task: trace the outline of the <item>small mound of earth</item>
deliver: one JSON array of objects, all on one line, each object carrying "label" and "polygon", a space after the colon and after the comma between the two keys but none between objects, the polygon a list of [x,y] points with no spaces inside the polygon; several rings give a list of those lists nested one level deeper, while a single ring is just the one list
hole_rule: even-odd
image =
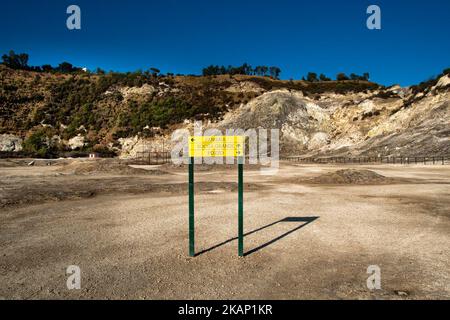
[{"label": "small mound of earth", "polygon": [[375,172],[370,170],[352,169],[344,169],[329,173],[328,173],[309,179],[308,182],[322,184],[356,184],[360,185],[369,184],[382,184],[392,182],[392,179],[384,176]]},{"label": "small mound of earth", "polygon": [[59,172],[79,175],[88,174],[95,174],[99,173],[121,175],[161,175],[166,173],[159,170],[147,170],[139,168],[134,168],[125,163],[121,162],[117,162],[105,160],[88,160],[86,161],[74,161],[71,163],[64,166],[58,170]]}]

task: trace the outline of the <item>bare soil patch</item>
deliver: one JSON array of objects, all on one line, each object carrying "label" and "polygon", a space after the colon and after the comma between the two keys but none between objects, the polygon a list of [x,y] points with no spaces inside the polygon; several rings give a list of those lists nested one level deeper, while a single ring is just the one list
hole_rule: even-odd
[{"label": "bare soil patch", "polygon": [[[188,182],[167,181],[163,182],[154,180],[148,176],[116,176],[104,175],[104,176],[92,174],[93,175],[60,175],[34,176],[30,177],[22,176],[10,176],[3,179],[0,191],[0,208],[25,205],[54,201],[73,200],[93,197],[104,194],[138,194],[147,193],[151,196],[172,195],[185,195],[188,191]],[[195,192],[200,194],[203,193],[222,193],[237,192],[238,187],[236,182],[197,181],[195,184]],[[263,189],[263,187],[254,183],[245,183],[244,188],[249,191]],[[146,175],[147,170],[139,169],[145,172]]]},{"label": "bare soil patch", "polygon": [[63,173],[82,174],[96,174],[100,173],[104,174],[125,175],[162,175],[168,173],[157,169],[153,170],[149,170],[138,168],[134,168],[123,162],[111,160],[107,160],[99,160],[85,161],[75,160],[56,171]]}]

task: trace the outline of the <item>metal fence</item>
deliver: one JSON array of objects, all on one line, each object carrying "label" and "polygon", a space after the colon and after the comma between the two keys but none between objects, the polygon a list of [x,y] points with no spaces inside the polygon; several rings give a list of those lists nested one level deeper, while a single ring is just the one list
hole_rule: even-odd
[{"label": "metal fence", "polygon": [[280,157],[280,160],[284,160],[292,162],[302,163],[319,164],[390,164],[408,165],[412,164],[435,165],[446,165],[450,164],[450,156],[439,156],[427,157],[423,156],[395,157],[324,157],[318,158],[310,157],[290,156],[287,157]]},{"label": "metal fence", "polygon": [[171,160],[171,153],[169,152],[137,152],[136,157],[133,159],[133,163],[137,164],[148,165],[152,165],[169,163]]},{"label": "metal fence", "polygon": [[[312,157],[290,156],[284,156],[279,159],[296,163],[315,164],[383,164],[406,165],[411,165],[415,164],[420,165],[450,165],[450,156],[436,156],[430,157],[420,156],[398,157],[324,157],[318,158]],[[134,164],[152,165],[170,163],[171,161],[171,152],[138,152],[136,156],[133,160]]]}]

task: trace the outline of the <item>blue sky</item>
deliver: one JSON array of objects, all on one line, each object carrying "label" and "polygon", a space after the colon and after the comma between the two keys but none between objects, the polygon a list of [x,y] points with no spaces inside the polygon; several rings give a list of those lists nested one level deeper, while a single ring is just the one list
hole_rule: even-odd
[{"label": "blue sky", "polygon": [[[158,67],[162,72],[185,73],[200,73],[202,68],[210,64],[239,65],[246,62],[252,65],[276,65],[282,69],[281,77],[285,79],[299,79],[309,71],[326,74],[334,78],[338,72],[357,73],[370,72],[371,80],[387,85],[398,83],[405,85],[415,84],[441,72],[445,68],[450,67],[450,27],[448,20],[450,9],[450,0],[415,1],[411,0],[368,1],[364,0],[326,1],[278,0],[274,1],[262,0],[91,0],[11,0],[2,2],[0,14],[0,53],[7,53],[10,49],[30,54],[30,65],[56,64],[65,61],[94,70],[97,66],[105,70],[128,71]],[[82,30],[72,32],[66,28],[66,8],[71,4],[79,5],[82,12]],[[366,25],[366,9],[371,4],[380,5],[382,12],[382,30],[367,30]]]}]

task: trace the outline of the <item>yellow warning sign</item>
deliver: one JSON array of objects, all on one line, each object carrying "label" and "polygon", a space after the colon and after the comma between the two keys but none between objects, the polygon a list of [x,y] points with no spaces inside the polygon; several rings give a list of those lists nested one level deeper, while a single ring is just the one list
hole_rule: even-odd
[{"label": "yellow warning sign", "polygon": [[245,136],[189,136],[189,157],[237,157],[244,155]]}]

